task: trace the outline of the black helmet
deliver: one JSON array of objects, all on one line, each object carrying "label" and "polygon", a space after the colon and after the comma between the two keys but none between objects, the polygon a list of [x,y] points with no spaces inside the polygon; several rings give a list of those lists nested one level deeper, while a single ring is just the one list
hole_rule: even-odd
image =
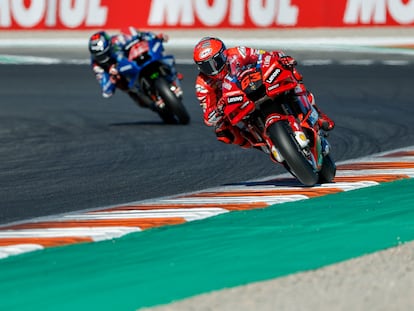
[{"label": "black helmet", "polygon": [[100,31],[96,33],[95,33],[90,37],[89,42],[89,50],[92,56],[98,63],[103,64],[107,63],[110,59],[111,53],[111,37],[104,31]]}]

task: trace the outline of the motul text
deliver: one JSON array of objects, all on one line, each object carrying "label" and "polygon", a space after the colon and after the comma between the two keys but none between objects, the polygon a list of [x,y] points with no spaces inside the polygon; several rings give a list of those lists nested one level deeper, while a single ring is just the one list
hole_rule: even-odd
[{"label": "motul text", "polygon": [[83,26],[105,26],[107,20],[108,8],[102,5],[100,0],[34,0],[30,1],[20,0],[0,0],[0,27],[5,28],[13,28],[13,26],[19,26],[23,28],[36,28],[40,26],[42,28],[55,28],[61,26],[64,28],[80,28]]},{"label": "motul text", "polygon": [[284,26],[307,27],[342,27],[358,25],[387,25],[410,24],[414,22],[414,0],[335,0],[335,2],[327,0],[315,0],[311,1],[299,0],[269,0],[265,1],[249,0],[152,0],[147,22],[148,26],[167,27],[245,27],[271,27]]},{"label": "motul text", "polygon": [[149,14],[148,23],[151,26],[161,26],[165,25],[172,26],[194,26],[199,22],[205,26],[218,26],[224,24],[235,26],[245,25],[247,20],[251,20],[251,23],[260,27],[266,27],[276,25],[296,25],[298,21],[298,13],[299,9],[296,5],[292,5],[291,0],[270,0],[266,1],[244,0],[217,0],[213,1],[203,0],[177,0],[173,1],[167,0],[153,0]]},{"label": "motul text", "polygon": [[271,28],[342,27],[375,26],[399,26],[414,25],[414,0],[296,0],[151,0],[139,0],[139,10],[137,10],[137,0],[0,0],[0,29],[79,29],[102,28],[115,29],[126,28],[132,25],[143,29],[160,28],[206,28],[210,27],[219,28]]},{"label": "motul text", "polygon": [[399,24],[409,24],[414,22],[414,0],[407,1],[399,0],[348,0],[344,16],[344,24],[375,24],[380,25],[389,23],[390,19]]}]

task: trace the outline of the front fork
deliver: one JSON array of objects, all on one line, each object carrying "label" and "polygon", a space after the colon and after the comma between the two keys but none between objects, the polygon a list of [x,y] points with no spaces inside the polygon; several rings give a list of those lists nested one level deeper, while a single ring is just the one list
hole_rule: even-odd
[{"label": "front fork", "polygon": [[172,92],[174,92],[177,97],[180,98],[184,95],[183,94],[181,82],[176,69],[175,58],[171,55],[167,55],[163,58],[162,62],[165,66],[161,66],[161,71],[164,76],[168,79],[171,84],[170,88]]},{"label": "front fork", "polygon": [[[161,68],[159,75],[156,79],[162,78],[166,78],[169,84],[169,86],[170,90],[174,93],[177,98],[182,98],[183,94],[181,83],[176,74],[173,74],[164,70],[161,70],[165,68]],[[164,109],[165,105],[164,101],[153,86],[152,87],[153,91],[150,96],[153,101],[155,105],[158,109]]]}]

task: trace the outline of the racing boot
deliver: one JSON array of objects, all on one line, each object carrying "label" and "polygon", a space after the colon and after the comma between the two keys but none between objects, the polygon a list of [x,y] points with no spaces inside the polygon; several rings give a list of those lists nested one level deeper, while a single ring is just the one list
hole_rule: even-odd
[{"label": "racing boot", "polygon": [[238,145],[242,148],[245,149],[252,148],[253,146],[251,141],[248,137],[249,133],[246,131],[240,129],[239,127],[235,126],[230,129],[234,137],[233,142],[231,143]]},{"label": "racing boot", "polygon": [[229,144],[233,144],[238,145],[244,149],[251,148],[252,146],[251,142],[243,135],[241,131],[238,127],[234,127],[227,122],[225,121],[221,121],[216,124],[215,131],[217,139],[218,140],[224,143]]},{"label": "racing boot", "polygon": [[319,115],[318,123],[320,128],[325,131],[331,131],[335,126],[335,125],[334,121],[330,118],[318,108],[315,102],[313,94],[310,91],[308,94],[309,103],[310,101],[311,105],[315,108]]}]

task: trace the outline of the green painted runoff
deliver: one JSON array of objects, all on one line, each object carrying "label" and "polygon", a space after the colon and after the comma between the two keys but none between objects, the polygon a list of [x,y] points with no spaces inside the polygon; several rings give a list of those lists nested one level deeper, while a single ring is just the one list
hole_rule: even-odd
[{"label": "green painted runoff", "polygon": [[141,307],[157,305],[215,290],[283,276],[301,271],[313,269],[391,247],[414,239],[414,179],[409,179],[297,202],[275,205],[269,208],[229,213],[206,219],[175,226],[163,227],[132,234],[115,240],[53,248],[0,260],[0,310],[15,311],[32,310],[101,310],[136,310]]}]

